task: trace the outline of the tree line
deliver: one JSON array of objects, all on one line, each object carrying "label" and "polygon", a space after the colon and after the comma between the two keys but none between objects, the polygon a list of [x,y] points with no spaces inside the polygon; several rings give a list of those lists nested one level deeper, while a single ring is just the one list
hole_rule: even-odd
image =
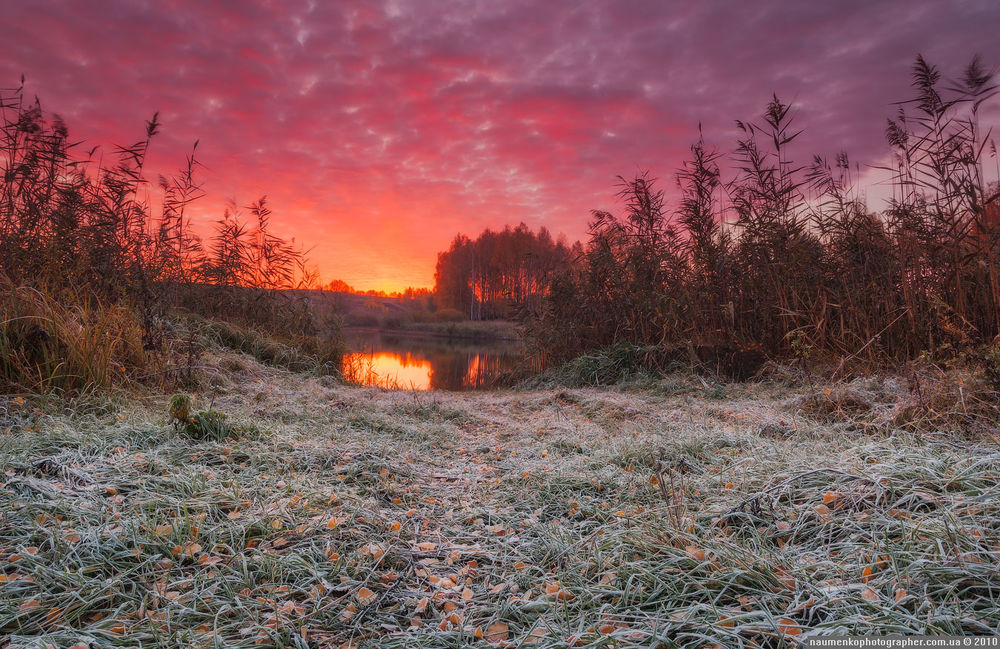
[{"label": "tree line", "polygon": [[435,294],[438,307],[454,309],[464,314],[471,320],[484,320],[514,317],[519,310],[539,305],[553,274],[564,268],[582,251],[578,244],[571,246],[562,239],[556,240],[544,226],[534,233],[524,222],[515,227],[508,226],[500,231],[485,229],[474,240],[463,234],[456,235],[448,250],[439,253],[435,273]]}]

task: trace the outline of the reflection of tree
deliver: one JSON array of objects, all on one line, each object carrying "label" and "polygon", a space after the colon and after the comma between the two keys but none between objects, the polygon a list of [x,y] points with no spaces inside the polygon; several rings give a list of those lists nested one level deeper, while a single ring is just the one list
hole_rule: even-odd
[{"label": "reflection of tree", "polygon": [[435,389],[451,390],[484,389],[499,387],[497,383],[499,378],[512,370],[521,357],[508,354],[466,351],[449,353],[433,353],[429,355],[432,369],[431,376],[431,387]]}]

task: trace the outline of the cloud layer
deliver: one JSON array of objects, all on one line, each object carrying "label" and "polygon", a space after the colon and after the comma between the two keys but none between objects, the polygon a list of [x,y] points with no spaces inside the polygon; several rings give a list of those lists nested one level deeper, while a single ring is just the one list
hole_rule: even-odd
[{"label": "cloud layer", "polygon": [[363,289],[432,284],[435,256],[459,230],[469,233],[522,220],[576,238],[583,236],[590,208],[614,208],[614,178],[648,168],[668,185],[702,123],[706,139],[727,151],[733,143],[733,119],[754,119],[774,92],[795,104],[797,123],[806,129],[798,145],[803,157],[846,150],[859,163],[877,162],[886,152],[882,134],[892,103],[910,96],[909,69],[918,51],[953,76],[977,52],[989,65],[1000,64],[996,35],[1000,5],[991,0],[784,2],[590,0],[363,2],[282,1],[251,3],[111,0],[103,3],[17,0],[0,4],[0,19],[7,27],[0,62],[0,86],[13,86],[22,72],[47,109],[61,113],[76,136],[94,143],[126,143],[140,138],[143,121],[158,109],[165,126],[150,163],[162,172],[178,165],[196,138],[209,196],[198,209],[215,217],[227,197],[245,203],[267,193],[281,230],[314,247],[312,255],[326,280],[339,277]]}]

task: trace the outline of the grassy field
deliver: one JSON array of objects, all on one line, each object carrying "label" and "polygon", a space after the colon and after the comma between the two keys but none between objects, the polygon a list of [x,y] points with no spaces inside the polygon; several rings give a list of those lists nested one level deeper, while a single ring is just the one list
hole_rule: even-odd
[{"label": "grassy field", "polygon": [[[836,633],[997,634],[1000,626],[1000,449],[994,440],[976,441],[940,434],[913,435],[886,424],[903,388],[891,378],[815,387],[784,382],[719,385],[688,375],[618,387],[449,394],[378,391],[276,369],[220,351],[204,362],[230,369],[207,380],[195,399],[228,415],[234,438],[222,441],[194,441],[168,423],[166,396],[78,400],[0,398],[0,647],[396,647],[527,646],[548,647],[795,646],[810,635]],[[839,399],[846,391],[866,396],[869,407],[862,412]]]}]

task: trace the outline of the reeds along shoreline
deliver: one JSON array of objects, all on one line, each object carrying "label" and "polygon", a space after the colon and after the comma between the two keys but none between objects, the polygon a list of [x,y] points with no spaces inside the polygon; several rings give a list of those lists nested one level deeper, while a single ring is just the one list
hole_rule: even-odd
[{"label": "reeds along shoreline", "polygon": [[[158,192],[153,192],[145,175],[146,159],[161,125],[156,114],[146,124],[143,138],[130,146],[117,146],[112,155],[82,150],[60,118],[45,114],[38,100],[27,101],[22,86],[0,93],[0,351],[0,388],[7,390],[80,389],[110,385],[129,376],[168,376],[171,367],[193,361],[190,345],[173,345],[167,313],[176,309],[264,330],[288,341],[312,338],[315,347],[320,324],[334,329],[336,322],[318,323],[306,300],[282,289],[310,286],[316,277],[308,267],[304,250],[274,233],[265,197],[241,209],[233,204],[214,225],[193,224],[188,207],[204,195],[198,180],[197,141],[176,176],[158,178]],[[319,355],[328,358],[337,346],[333,335]],[[162,196],[156,214],[149,194]],[[204,241],[195,231],[212,233]]]},{"label": "reeds along shoreline", "polygon": [[1000,190],[997,183],[995,143],[979,123],[983,105],[996,95],[997,83],[976,57],[956,82],[944,82],[938,69],[919,56],[913,68],[914,98],[899,104],[899,114],[888,121],[886,133],[892,156],[893,199],[885,210],[874,213],[864,204],[853,182],[852,164],[844,153],[832,163],[818,156],[802,167],[789,160],[786,148],[798,136],[790,107],[774,97],[759,122],[738,123],[740,134],[733,156],[733,178],[722,178],[720,153],[700,139],[675,177],[681,199],[675,211],[667,210],[665,193],[646,173],[621,181],[624,215],[594,211],[585,253],[551,280],[545,305],[529,314],[528,329],[537,347],[557,361],[612,344],[733,347],[783,359],[847,359],[875,364],[918,358],[921,354],[951,358],[992,344],[1000,331]]}]

